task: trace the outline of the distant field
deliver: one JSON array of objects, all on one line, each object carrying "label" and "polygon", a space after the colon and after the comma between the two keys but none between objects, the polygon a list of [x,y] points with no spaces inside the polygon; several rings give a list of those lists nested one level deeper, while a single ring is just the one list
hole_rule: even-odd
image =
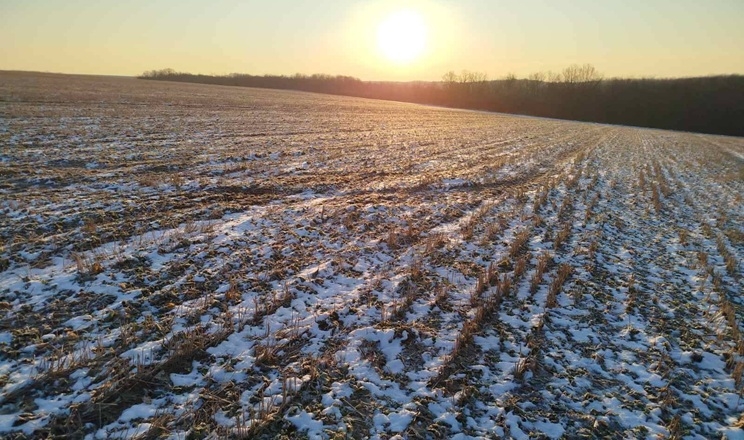
[{"label": "distant field", "polygon": [[744,422],[744,301],[741,297],[744,249],[744,139],[519,117],[307,93],[96,77],[0,72],[0,438],[69,438],[397,438],[742,438]]}]

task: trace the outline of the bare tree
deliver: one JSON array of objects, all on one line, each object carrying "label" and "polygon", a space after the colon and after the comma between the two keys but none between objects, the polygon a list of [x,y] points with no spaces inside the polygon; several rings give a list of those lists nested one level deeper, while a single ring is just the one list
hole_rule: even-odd
[{"label": "bare tree", "polygon": [[459,78],[457,74],[453,71],[449,71],[443,75],[442,80],[445,83],[455,83],[459,81]]},{"label": "bare tree", "polygon": [[590,64],[578,65],[579,64],[574,64],[565,68],[562,74],[564,84],[590,84],[597,83],[602,80],[602,75],[598,72],[594,66]]},{"label": "bare tree", "polygon": [[454,91],[459,81],[459,76],[453,71],[451,70],[443,75],[442,80],[443,81],[445,90],[447,90],[451,92]]},{"label": "bare tree", "polygon": [[546,72],[547,78],[547,82],[554,83],[559,83],[563,81],[563,77],[560,73],[556,73],[551,71]]},{"label": "bare tree", "polygon": [[528,80],[536,82],[545,82],[547,78],[547,74],[544,72],[536,72],[534,73],[533,73],[528,76]]}]

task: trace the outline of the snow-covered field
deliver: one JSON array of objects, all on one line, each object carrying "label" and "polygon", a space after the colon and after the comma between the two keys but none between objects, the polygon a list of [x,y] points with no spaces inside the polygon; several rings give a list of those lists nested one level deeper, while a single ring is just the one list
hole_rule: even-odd
[{"label": "snow-covered field", "polygon": [[744,249],[744,139],[517,117],[303,93],[140,81],[129,79],[0,73],[0,436],[6,438],[356,438],[743,438],[744,304],[741,299]]}]

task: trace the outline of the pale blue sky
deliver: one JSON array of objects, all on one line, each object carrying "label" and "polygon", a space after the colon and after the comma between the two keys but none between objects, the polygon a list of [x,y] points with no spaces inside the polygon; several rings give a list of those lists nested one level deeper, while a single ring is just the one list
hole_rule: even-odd
[{"label": "pale blue sky", "polygon": [[[439,79],[447,70],[473,70],[487,73],[493,79],[512,72],[522,77],[536,71],[559,70],[572,63],[590,63],[607,76],[685,76],[744,72],[744,0],[627,0],[623,1],[557,0],[412,0],[408,1],[374,0],[259,1],[255,0],[124,0],[0,0],[0,68],[59,72],[134,75],[150,69],[169,68],[197,73],[323,73],[351,75],[370,80]],[[429,32],[426,53],[408,65],[395,65],[380,54],[375,42],[377,26],[390,14],[404,7],[421,12]]]}]

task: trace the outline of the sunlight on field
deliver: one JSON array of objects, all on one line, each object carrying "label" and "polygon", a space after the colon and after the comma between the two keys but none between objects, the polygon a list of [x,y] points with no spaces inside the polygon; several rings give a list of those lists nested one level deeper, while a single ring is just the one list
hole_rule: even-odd
[{"label": "sunlight on field", "polygon": [[308,93],[93,77],[0,72],[0,143],[0,356],[0,438],[330,438],[334,432],[349,438],[715,438],[737,433],[744,407],[744,334],[741,291],[744,225],[743,139],[467,111]]}]

